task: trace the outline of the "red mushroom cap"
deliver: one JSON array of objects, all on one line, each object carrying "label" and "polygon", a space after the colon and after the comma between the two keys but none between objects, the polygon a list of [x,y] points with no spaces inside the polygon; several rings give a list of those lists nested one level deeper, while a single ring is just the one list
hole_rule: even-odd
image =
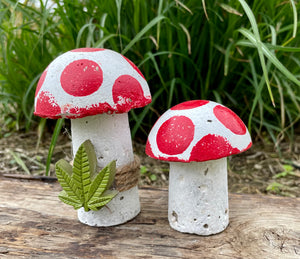
[{"label": "red mushroom cap", "polygon": [[51,62],[41,76],[37,86],[35,98],[35,109],[34,114],[40,116],[54,119],[63,117],[68,118],[77,118],[104,113],[124,113],[133,108],[143,107],[151,102],[151,94],[147,83],[141,72],[130,60],[118,53],[108,49],[90,48],[81,48],[66,52]]},{"label": "red mushroom cap", "polygon": [[243,152],[251,147],[252,143],[250,135],[245,125],[239,117],[231,110],[220,104],[211,101],[201,100],[192,100],[176,105],[164,113],[157,121],[151,130],[149,134],[146,146],[146,155],[160,160],[182,162],[190,162],[194,161],[199,162],[218,159],[224,157]]}]

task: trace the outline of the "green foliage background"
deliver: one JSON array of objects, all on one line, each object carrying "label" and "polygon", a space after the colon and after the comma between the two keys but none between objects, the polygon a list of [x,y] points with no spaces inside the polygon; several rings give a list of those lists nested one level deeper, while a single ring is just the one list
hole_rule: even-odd
[{"label": "green foliage background", "polygon": [[[55,0],[44,4],[41,0],[38,6],[29,0],[22,4],[16,1],[2,0],[0,4],[0,81],[1,115],[3,119],[2,129],[11,130],[22,128],[30,129],[41,123],[39,118],[33,117],[33,103],[36,84],[41,73],[54,58],[68,50],[80,47],[101,47],[113,49],[123,54],[137,64],[148,81],[153,97],[153,103],[145,108],[131,111],[130,115],[133,137],[145,140],[148,133],[158,116],[175,104],[192,99],[210,99],[224,104],[241,116],[253,133],[261,137],[265,131],[275,142],[283,136],[288,136],[291,141],[300,118],[300,39],[298,18],[300,7],[299,1],[270,0],[266,1],[256,0],[247,1],[239,0],[213,0],[209,1],[189,0]],[[276,106],[272,105],[272,95]]]}]

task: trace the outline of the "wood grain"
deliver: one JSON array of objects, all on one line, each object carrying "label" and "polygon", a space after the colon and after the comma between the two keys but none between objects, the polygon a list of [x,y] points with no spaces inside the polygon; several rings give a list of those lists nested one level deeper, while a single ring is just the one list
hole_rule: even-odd
[{"label": "wood grain", "polygon": [[142,211],[136,218],[125,224],[113,227],[103,228],[90,227],[77,222],[77,213],[72,208],[60,202],[57,197],[60,187],[57,183],[49,183],[33,181],[6,179],[0,176],[0,258],[215,258],[257,258],[261,259],[284,258],[300,258],[300,199],[268,196],[230,194],[230,226],[223,232],[216,235],[205,237],[180,233],[170,228],[167,219],[167,199],[168,193],[166,189],[141,188],[140,192]]}]

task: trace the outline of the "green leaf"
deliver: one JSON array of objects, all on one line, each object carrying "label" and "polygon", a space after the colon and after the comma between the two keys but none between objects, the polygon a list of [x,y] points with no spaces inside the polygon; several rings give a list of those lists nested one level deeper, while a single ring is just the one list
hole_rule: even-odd
[{"label": "green leaf", "polygon": [[[263,49],[264,53],[266,50],[265,50],[266,48],[270,50],[282,51],[287,52],[300,52],[300,48],[298,47],[290,47],[277,45],[268,43],[264,43],[263,45]],[[242,39],[242,40],[237,41],[235,45],[249,47],[255,48],[256,47],[250,40],[246,40]]]},{"label": "green leaf", "polygon": [[[287,69],[267,47],[264,43],[261,43],[263,53],[272,63],[276,68],[290,80],[294,82],[296,85],[300,86],[300,81]],[[257,42],[254,36],[249,30],[243,28],[237,30],[244,35],[256,48],[257,46]],[[242,43],[241,45],[246,42],[244,41],[238,43]],[[276,47],[273,47],[273,49],[276,49]]]},{"label": "green leaf", "polygon": [[298,25],[297,27],[298,21],[297,8],[294,1],[292,0],[290,0],[291,6],[292,6],[293,14],[293,21],[294,19],[293,28],[293,33],[292,38],[295,38],[297,33],[297,29]]},{"label": "green leaf", "polygon": [[154,26],[160,23],[160,21],[165,19],[167,18],[162,15],[158,15],[145,26],[141,31],[137,33],[133,39],[129,42],[125,48],[121,53],[123,55],[125,55],[128,50],[130,50],[134,44],[142,38],[147,31],[148,31]]},{"label": "green leaf", "polygon": [[80,190],[82,190],[84,197],[82,198],[86,201],[88,201],[88,195],[91,183],[91,175],[95,172],[97,163],[95,152],[93,148],[93,146],[90,140],[87,140],[80,146],[75,156],[73,166],[73,173],[72,178]]},{"label": "green leaf", "polygon": [[[261,66],[265,80],[270,97],[271,100],[274,107],[275,107],[275,104],[274,99],[269,80],[267,68],[266,66],[262,48],[263,45],[261,41],[259,33],[258,26],[256,22],[255,17],[251,9],[245,0],[239,0],[251,24],[252,29],[254,35],[253,36],[256,42],[256,46],[261,65]],[[243,34],[247,32],[247,30],[245,29],[241,29],[237,31],[239,31]]]},{"label": "green leaf", "polygon": [[108,190],[112,184],[114,180],[116,169],[116,161],[111,162],[96,175],[97,160],[94,148],[90,140],[87,140],[79,147],[74,159],[73,167],[66,161],[62,159],[56,163],[56,172],[58,180],[64,190],[59,195],[59,199],[65,203],[72,206],[76,209],[83,207],[85,211],[94,210],[98,210],[110,201],[119,191],[113,190]]},{"label": "green leaf", "polygon": [[58,137],[61,131],[62,125],[63,127],[64,119],[58,119],[56,123],[56,125],[54,131],[52,135],[51,141],[48,153],[46,164],[46,176],[48,176],[49,175],[51,160],[54,150],[57,140]]},{"label": "green leaf", "polygon": [[118,193],[118,191],[114,190],[109,190],[104,192],[103,196],[99,197],[100,198],[90,200],[90,202],[88,204],[88,208],[92,210],[98,210],[100,209],[113,199]]},{"label": "green leaf", "polygon": [[116,161],[115,160],[111,161],[107,166],[109,171],[108,181],[106,186],[106,190],[107,190],[111,187],[113,183],[115,178],[116,168]]},{"label": "green leaf", "polygon": [[92,205],[93,205],[101,201],[101,200],[105,200],[107,197],[111,197],[111,198],[115,197],[118,193],[118,191],[116,190],[106,190],[101,197],[97,198],[93,198],[95,199],[89,201],[89,204]]},{"label": "green leaf", "polygon": [[145,174],[149,171],[148,170],[146,166],[141,166],[140,168],[140,172],[141,174]]},{"label": "green leaf", "polygon": [[288,164],[284,164],[283,167],[286,172],[290,172],[293,171],[294,167]]},{"label": "green leaf", "polygon": [[157,176],[155,174],[151,174],[150,177],[151,181],[156,181],[157,180]]},{"label": "green leaf", "polygon": [[73,206],[76,210],[82,207],[84,205],[76,199],[71,198],[64,190],[60,192],[58,196],[61,201],[69,205]]},{"label": "green leaf", "polygon": [[277,182],[273,182],[267,186],[266,191],[270,191],[276,193],[280,193],[285,187],[284,185]]},{"label": "green leaf", "polygon": [[220,3],[219,5],[220,5],[222,9],[223,9],[229,13],[231,13],[239,16],[243,16],[243,14],[239,12],[239,11],[228,5],[224,3]]},{"label": "green leaf", "polygon": [[55,166],[57,178],[63,189],[70,198],[75,200],[79,203],[83,202],[82,196],[82,192],[81,191],[73,180],[71,176],[72,170],[72,166],[66,161],[62,159],[57,162]]},{"label": "green leaf", "polygon": [[90,188],[88,197],[88,201],[91,199],[96,199],[100,197],[107,189],[109,189],[112,184],[114,180],[116,168],[116,162],[115,160],[111,162],[104,168],[103,168],[95,178],[92,183]]},{"label": "green leaf", "polygon": [[9,150],[9,152],[13,157],[15,161],[18,165],[22,167],[22,168],[26,173],[30,175],[31,174],[30,171],[24,162],[19,155],[11,150]]}]

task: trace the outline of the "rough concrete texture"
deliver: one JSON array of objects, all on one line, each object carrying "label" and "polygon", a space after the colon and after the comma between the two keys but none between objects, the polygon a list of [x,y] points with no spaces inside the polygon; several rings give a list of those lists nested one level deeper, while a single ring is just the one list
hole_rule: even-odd
[{"label": "rough concrete texture", "polygon": [[[134,160],[128,117],[127,113],[122,114],[103,114],[81,118],[71,121],[73,153],[76,154],[79,147],[85,140],[90,139],[95,149],[98,165],[101,169],[113,160],[116,160],[116,164],[117,168],[126,165]],[[96,212],[92,211],[86,212],[83,210],[79,210],[78,214],[80,222],[93,226],[110,226],[124,223],[137,215],[140,210],[140,205],[137,187],[130,188],[131,189],[118,194],[107,206]]]},{"label": "rough concrete texture", "polygon": [[157,121],[154,125],[149,134],[146,148],[146,152],[149,156],[160,160],[186,162],[196,161],[198,162],[221,158],[240,153],[250,148],[252,143],[250,135],[246,127],[240,118],[232,111],[224,106],[215,102],[203,100],[192,100],[176,105],[165,112]]},{"label": "rough concrete texture", "polygon": [[34,114],[38,116],[56,119],[61,117],[74,119],[104,113],[119,113],[128,112],[131,108],[143,107],[151,102],[151,96],[147,82],[141,72],[130,60],[118,53],[109,49],[89,48],[81,48],[69,51],[61,55],[51,62],[41,76],[37,86],[35,100],[35,109]]},{"label": "rough concrete texture", "polygon": [[97,211],[91,211],[85,212],[83,208],[78,209],[78,217],[79,221],[85,224],[92,226],[103,227],[117,225],[124,223],[132,219],[139,214],[140,210],[140,204],[137,185],[126,191],[118,193],[116,197],[105,206],[101,209]]},{"label": "rough concrete texture", "polygon": [[188,163],[174,162],[170,162],[169,192],[169,197],[168,218],[171,227],[181,232],[198,234],[199,235],[209,235],[218,233],[224,230],[227,226],[229,222],[228,196],[227,179],[227,158],[220,158],[222,159],[204,162],[194,162]]},{"label": "rough concrete texture", "polygon": [[72,138],[73,154],[76,154],[79,147],[85,140],[90,139],[95,149],[98,165],[101,169],[113,160],[116,160],[116,166],[119,167],[127,164],[134,160],[128,117],[127,112],[122,114],[102,114],[71,120],[71,128]]}]

